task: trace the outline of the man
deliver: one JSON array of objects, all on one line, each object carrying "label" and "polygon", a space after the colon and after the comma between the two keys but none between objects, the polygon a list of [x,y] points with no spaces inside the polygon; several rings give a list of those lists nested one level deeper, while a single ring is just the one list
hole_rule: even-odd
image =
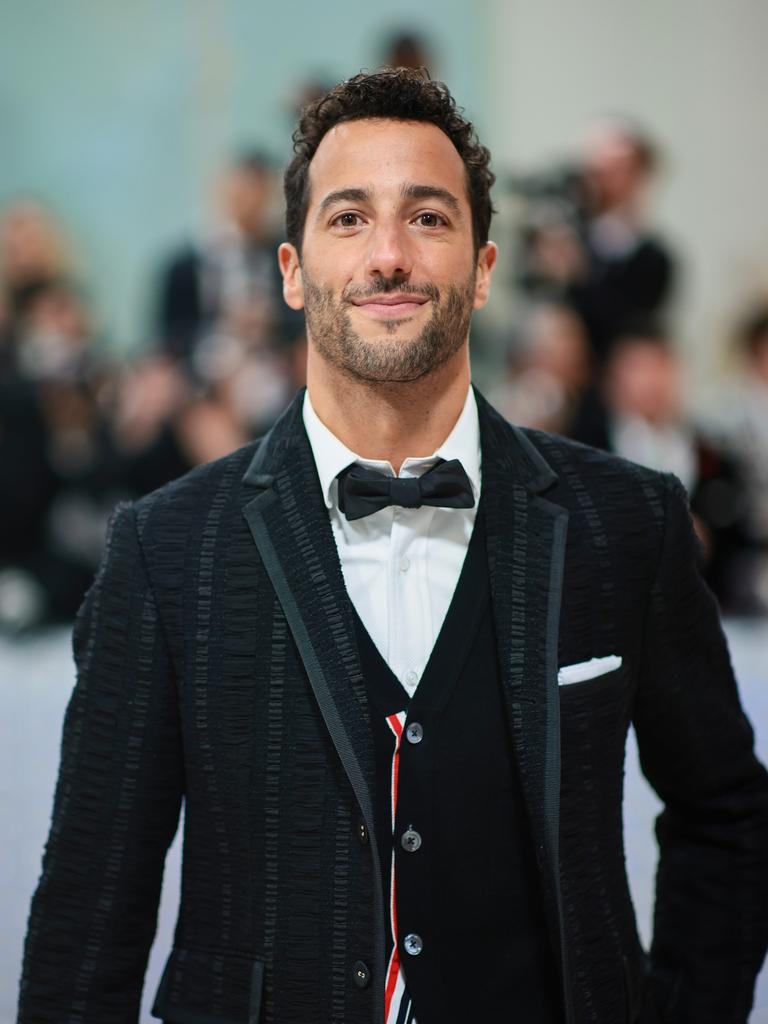
[{"label": "man", "polygon": [[656,145],[639,126],[626,118],[602,119],[591,126],[584,141],[580,169],[568,180],[559,202],[536,204],[531,225],[529,264],[524,280],[528,288],[544,297],[560,296],[580,314],[595,357],[602,364],[608,356],[617,337],[627,332],[637,320],[657,320],[663,317],[675,286],[676,268],[674,256],[647,223],[647,199],[660,162]]},{"label": "man", "polygon": [[674,256],[648,223],[648,196],[660,165],[660,155],[655,144],[639,126],[624,118],[608,118],[593,124],[586,136],[583,152],[583,168],[588,200],[588,214],[582,231],[586,264],[567,289],[570,298],[583,317],[597,357],[606,359],[617,336],[627,332],[640,319],[660,319],[665,313],[675,286],[676,269]]},{"label": "man", "polygon": [[[684,493],[676,481],[555,437],[511,428],[470,387],[467,341],[471,311],[485,302],[496,255],[489,236],[489,156],[443,86],[406,70],[386,70],[345,81],[304,113],[286,180],[288,241],[279,254],[288,305],[305,309],[309,339],[308,386],[266,438],[116,512],[104,562],[75,629],[79,682],[67,716],[61,776],[43,875],[31,912],[19,1021],[134,1022],[154,926],[163,860],[185,800],[182,901],[174,946],[154,1005],[155,1015],[179,1024],[357,1022],[626,1022],[675,1021],[745,1021],[766,942],[768,788],[739,702],[713,600],[700,582]],[[636,725],[645,771],[668,804],[659,824],[661,855],[655,936],[647,980],[624,872],[620,802],[624,741],[630,717]]]},{"label": "man", "polygon": [[205,375],[205,347],[217,333],[234,333],[245,345],[289,346],[300,335],[303,325],[300,318],[280,301],[280,275],[274,259],[275,242],[268,218],[274,171],[268,157],[259,150],[238,155],[220,178],[218,193],[218,217],[203,238],[194,244],[183,246],[175,252],[162,272],[158,292],[157,328],[162,348],[170,355],[192,361],[196,373]]}]

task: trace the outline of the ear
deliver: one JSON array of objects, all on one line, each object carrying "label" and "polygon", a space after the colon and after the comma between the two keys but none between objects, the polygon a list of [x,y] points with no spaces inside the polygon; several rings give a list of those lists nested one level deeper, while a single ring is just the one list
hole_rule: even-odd
[{"label": "ear", "polygon": [[289,243],[282,243],[278,250],[278,261],[283,280],[283,293],[284,299],[288,306],[296,311],[304,308],[303,282],[299,255],[295,246]]},{"label": "ear", "polygon": [[486,305],[489,296],[491,276],[498,256],[498,246],[490,240],[479,251],[477,262],[475,289],[473,308],[479,309]]}]

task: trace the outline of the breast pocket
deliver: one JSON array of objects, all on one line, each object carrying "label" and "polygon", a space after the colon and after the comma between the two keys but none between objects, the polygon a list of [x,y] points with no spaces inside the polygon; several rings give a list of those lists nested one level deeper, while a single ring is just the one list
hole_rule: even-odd
[{"label": "breast pocket", "polygon": [[623,664],[623,657],[619,655],[609,655],[601,657],[594,657],[586,661],[562,666],[558,671],[558,686],[569,686],[578,685],[583,682],[592,682],[606,675],[611,675],[619,670]]},{"label": "breast pocket", "polygon": [[[573,709],[576,713],[605,705],[618,711],[626,707],[630,695],[632,674],[630,666],[626,659],[617,659],[618,664],[605,659],[605,663],[601,670],[588,673],[578,671],[581,666],[567,666],[558,671],[558,689],[561,709]],[[577,670],[571,672],[572,667]]]},{"label": "breast pocket", "polygon": [[590,792],[596,798],[615,797],[620,788],[623,768],[624,748],[631,709],[632,692],[630,667],[626,660],[617,668],[580,681],[558,686],[559,698],[563,795],[567,798],[574,795],[583,801]]},{"label": "breast pocket", "polygon": [[244,955],[190,949],[174,948],[169,957],[152,1008],[152,1015],[172,1024],[259,1024],[261,1009],[264,974],[264,962]]}]

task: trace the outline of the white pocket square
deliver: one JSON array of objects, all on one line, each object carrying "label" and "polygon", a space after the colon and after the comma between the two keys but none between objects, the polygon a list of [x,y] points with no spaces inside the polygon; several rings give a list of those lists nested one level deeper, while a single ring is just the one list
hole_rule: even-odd
[{"label": "white pocket square", "polygon": [[599,658],[593,658],[587,661],[565,666],[558,670],[558,685],[566,685],[585,681],[618,669],[622,664],[622,657],[617,655],[610,655]]}]

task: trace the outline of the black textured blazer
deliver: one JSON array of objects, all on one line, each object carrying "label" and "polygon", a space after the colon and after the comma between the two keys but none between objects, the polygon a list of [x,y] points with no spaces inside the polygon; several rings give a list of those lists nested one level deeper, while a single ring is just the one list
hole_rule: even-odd
[{"label": "black textured blazer", "polygon": [[[21,1024],[128,1024],[137,1020],[144,969],[154,932],[164,858],[185,805],[182,895],[175,944],[155,1003],[158,1017],[188,1024],[382,1024],[383,912],[372,804],[373,752],[353,618],[302,418],[300,394],[268,436],[115,512],[103,563],[78,617],[74,637],[79,679],[68,710],[51,832],[30,917],[20,997]],[[679,482],[561,438],[511,427],[478,395],[489,570],[505,705],[538,860],[548,925],[563,984],[567,1024],[615,1024],[654,1021],[736,1024],[746,1021],[768,934],[768,780],[754,756],[713,599],[701,582],[686,498]],[[666,805],[657,827],[660,850],[653,948],[647,958],[640,948],[626,879],[622,838],[622,785],[625,736],[631,720],[636,728],[643,770]],[[620,654],[621,668],[585,682],[558,686],[557,667]]]}]

